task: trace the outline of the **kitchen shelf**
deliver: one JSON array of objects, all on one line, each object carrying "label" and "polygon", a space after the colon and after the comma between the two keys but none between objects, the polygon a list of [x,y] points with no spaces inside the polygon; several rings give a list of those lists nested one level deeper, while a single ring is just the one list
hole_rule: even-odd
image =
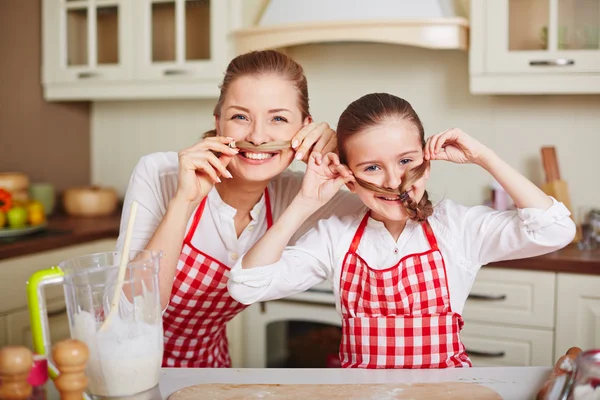
[{"label": "kitchen shelf", "polygon": [[414,46],[433,49],[448,49],[467,50],[469,25],[468,20],[459,16],[450,18],[416,19],[381,21],[352,21],[307,23],[260,27],[255,27],[234,31],[234,37],[237,54],[253,50],[275,49],[314,43],[337,42],[372,42]]}]

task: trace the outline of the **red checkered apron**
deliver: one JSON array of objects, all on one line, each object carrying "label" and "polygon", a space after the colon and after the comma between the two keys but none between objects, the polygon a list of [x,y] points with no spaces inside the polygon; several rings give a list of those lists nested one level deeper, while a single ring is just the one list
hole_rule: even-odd
[{"label": "red checkered apron", "polygon": [[439,368],[472,366],[458,335],[464,323],[461,316],[451,310],[444,260],[428,221],[422,224],[431,249],[423,253],[406,255],[398,264],[383,270],[372,270],[356,252],[369,217],[367,212],[356,232],[345,258],[341,273],[340,284],[343,335],[340,347],[341,367],[380,368]]},{"label": "red checkered apron", "polygon": [[[164,348],[163,367],[192,367],[196,368],[207,367],[230,367],[231,363],[226,334],[226,323],[246,307],[232,298],[228,293],[227,284],[230,273],[230,267],[200,251],[192,245],[191,241],[204,210],[206,202],[206,197],[200,204],[184,241],[175,276],[169,304],[163,316],[164,334]],[[265,189],[265,198],[267,226],[272,227],[272,216],[268,191]]]}]

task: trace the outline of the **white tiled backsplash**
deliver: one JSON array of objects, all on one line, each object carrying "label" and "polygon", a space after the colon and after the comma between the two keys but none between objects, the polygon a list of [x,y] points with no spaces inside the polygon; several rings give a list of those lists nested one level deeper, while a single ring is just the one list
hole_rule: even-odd
[{"label": "white tiled backsplash", "polygon": [[[310,109],[316,121],[327,121],[334,127],[340,114],[348,103],[369,92],[386,91],[405,98],[412,103],[424,123],[427,136],[452,127],[459,127],[491,147],[507,161],[538,184],[542,182],[543,174],[540,158],[540,146],[556,145],[562,176],[568,182],[574,208],[586,205],[600,205],[600,188],[598,177],[600,170],[600,95],[564,96],[473,96],[468,93],[468,56],[466,52],[434,50],[380,44],[333,44],[296,47],[291,54],[304,66],[309,81]],[[124,193],[132,170],[140,157],[150,152],[176,150],[189,146],[205,131],[213,127],[212,109],[216,100],[174,101],[94,102],[92,121],[92,181],[96,184],[109,185]],[[435,199],[450,198],[468,205],[479,204],[486,199],[491,178],[486,172],[477,167],[434,162],[428,189]]]}]

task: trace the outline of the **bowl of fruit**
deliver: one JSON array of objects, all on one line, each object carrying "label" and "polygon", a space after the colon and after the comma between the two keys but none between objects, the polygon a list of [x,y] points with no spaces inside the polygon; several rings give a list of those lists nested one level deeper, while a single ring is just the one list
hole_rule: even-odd
[{"label": "bowl of fruit", "polygon": [[10,237],[26,235],[43,230],[47,225],[43,204],[36,200],[29,200],[25,201],[13,198],[12,194],[6,190],[0,188],[0,237]]}]

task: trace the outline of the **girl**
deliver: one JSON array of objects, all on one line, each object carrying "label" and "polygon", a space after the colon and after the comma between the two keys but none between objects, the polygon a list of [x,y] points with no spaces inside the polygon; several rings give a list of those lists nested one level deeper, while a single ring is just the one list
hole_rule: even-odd
[{"label": "girl", "polygon": [[[425,140],[423,126],[409,102],[389,94],[377,93],[367,95],[351,103],[341,116],[337,127],[339,156],[312,154],[300,192],[273,227],[234,266],[228,286],[232,297],[245,304],[285,297],[305,290],[326,279],[331,280],[338,312],[342,319],[342,342],[340,346],[340,359],[342,367],[383,368],[436,368],[472,366],[459,336],[463,323],[461,315],[469,290],[481,265],[502,260],[535,256],[556,250],[568,244],[575,235],[575,226],[566,207],[548,196],[498,157],[494,152],[460,130],[452,129]],[[430,160],[477,164],[489,172],[512,197],[519,210],[500,212],[483,206],[465,207],[446,199],[433,208],[425,190]],[[321,221],[292,247],[286,247],[288,240],[305,220],[337,192],[344,183],[362,200],[366,208],[354,216],[334,217]]]},{"label": "girl", "polygon": [[[328,152],[336,148],[335,133],[325,124],[313,124],[309,113],[307,83],[301,66],[287,56],[274,51],[260,51],[237,56],[228,66],[214,113],[216,128],[203,140],[178,154],[173,152],[155,153],[142,158],[133,172],[125,198],[118,248],[122,249],[131,203],[137,200],[139,207],[131,243],[133,249],[150,249],[163,251],[159,272],[160,297],[163,309],[164,341],[163,367],[230,367],[230,362],[226,333],[226,323],[246,307],[229,296],[226,285],[230,268],[242,253],[247,251],[281,214],[301,187],[303,174],[284,172],[294,158],[306,160],[311,149]],[[350,193],[339,193],[311,220],[307,220],[305,231],[319,219],[337,213],[355,213],[361,206],[361,202]],[[235,148],[234,141],[245,141],[244,149]],[[283,141],[288,145],[272,146]]]}]

